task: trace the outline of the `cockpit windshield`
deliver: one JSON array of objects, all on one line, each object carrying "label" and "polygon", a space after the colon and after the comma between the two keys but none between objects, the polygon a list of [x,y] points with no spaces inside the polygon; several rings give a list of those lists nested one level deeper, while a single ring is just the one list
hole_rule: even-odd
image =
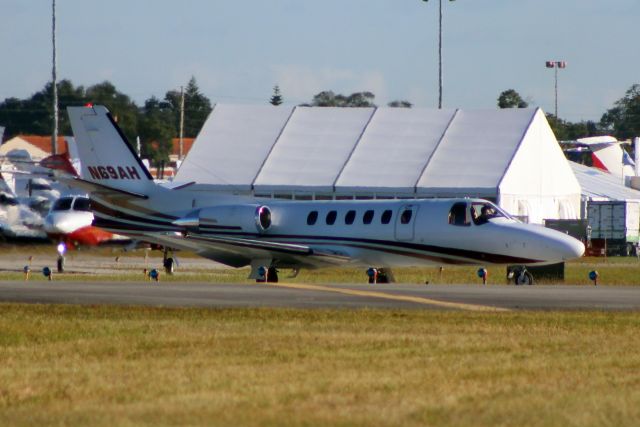
[{"label": "cockpit windshield", "polygon": [[73,208],[73,210],[78,211],[90,211],[90,201],[88,198],[82,197],[78,197],[75,201]]},{"label": "cockpit windshield", "polygon": [[487,202],[472,202],[470,208],[471,215],[473,222],[477,225],[481,225],[485,224],[491,220],[495,218],[510,218],[508,214],[507,214],[499,208],[491,203]]},{"label": "cockpit windshield", "polygon": [[70,210],[72,205],[73,199],[72,197],[63,197],[59,199],[58,199],[53,206],[52,210],[55,211],[61,211]]},{"label": "cockpit windshield", "polygon": [[458,202],[454,203],[449,212],[448,219],[449,224],[457,226],[470,226],[472,222],[476,225],[483,225],[495,218],[511,218],[508,214],[492,203],[483,201],[476,202]]}]

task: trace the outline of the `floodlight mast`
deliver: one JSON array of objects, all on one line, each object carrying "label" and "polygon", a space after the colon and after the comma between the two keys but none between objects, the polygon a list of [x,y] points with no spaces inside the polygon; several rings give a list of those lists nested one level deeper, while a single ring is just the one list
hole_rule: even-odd
[{"label": "floodlight mast", "polygon": [[562,68],[562,69],[566,68],[567,63],[564,61],[545,61],[546,68],[554,68],[555,76],[555,116],[558,120],[558,69]]},{"label": "floodlight mast", "polygon": [[57,153],[58,125],[59,120],[58,103],[57,82],[56,61],[57,63],[56,52],[56,0],[52,0],[52,46],[53,50],[52,61],[52,78],[53,100],[53,129],[51,143],[51,153],[56,156]]},{"label": "floodlight mast", "polygon": [[184,88],[182,85],[180,88],[181,99],[180,97],[180,118],[179,141],[179,160],[182,161],[184,156],[184,109],[185,99]]},{"label": "floodlight mast", "polygon": [[[438,108],[442,110],[442,95],[443,91],[442,74],[442,16],[443,18],[442,9],[442,0],[439,0],[439,28],[438,51],[438,64],[439,76],[438,80],[439,84],[439,91]],[[423,0],[424,2],[428,2],[430,0]],[[450,2],[455,0],[449,0]]]}]

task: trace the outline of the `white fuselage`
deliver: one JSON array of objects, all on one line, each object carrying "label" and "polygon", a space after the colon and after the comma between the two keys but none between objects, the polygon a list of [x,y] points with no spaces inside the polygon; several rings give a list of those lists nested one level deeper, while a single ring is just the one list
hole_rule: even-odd
[{"label": "white fuselage", "polygon": [[[131,202],[126,210],[131,216],[114,216],[110,213],[118,207],[105,201],[96,204],[96,225],[118,234],[131,235],[176,248],[194,250],[207,256],[199,237],[229,237],[308,246],[330,253],[340,254],[349,257],[352,265],[405,266],[456,264],[486,265],[491,264],[518,264],[529,265],[555,263],[582,256],[585,247],[580,241],[559,232],[539,226],[523,224],[498,210],[497,215],[483,223],[473,221],[472,208],[478,214],[484,204],[496,208],[487,201],[476,199],[437,199],[349,201],[286,201],[230,198],[216,203],[200,200],[188,191],[173,190],[170,198],[166,196]],[[257,225],[256,211],[261,205],[271,211],[269,228],[263,229]],[[452,220],[452,208],[458,206],[457,221]],[[162,212],[164,217],[146,214],[140,212]],[[185,209],[170,209],[180,207],[181,201],[190,205]],[[284,256],[279,266],[290,266]],[[136,205],[144,209],[129,209]]]}]

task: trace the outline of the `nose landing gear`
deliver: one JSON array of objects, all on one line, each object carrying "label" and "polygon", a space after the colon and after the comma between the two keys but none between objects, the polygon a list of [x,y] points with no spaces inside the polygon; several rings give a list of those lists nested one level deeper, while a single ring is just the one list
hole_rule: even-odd
[{"label": "nose landing gear", "polygon": [[534,285],[534,280],[533,275],[523,266],[515,266],[509,268],[507,274],[507,279],[512,282],[516,285]]}]

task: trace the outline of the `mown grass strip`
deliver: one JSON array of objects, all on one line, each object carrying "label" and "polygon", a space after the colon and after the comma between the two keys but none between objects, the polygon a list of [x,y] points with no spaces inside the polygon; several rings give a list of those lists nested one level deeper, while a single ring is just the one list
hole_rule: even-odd
[{"label": "mown grass strip", "polygon": [[510,425],[592,425],[631,426],[640,424],[640,313],[568,312],[519,312],[501,313],[446,311],[241,309],[221,310],[0,304],[0,425],[328,425]]}]

